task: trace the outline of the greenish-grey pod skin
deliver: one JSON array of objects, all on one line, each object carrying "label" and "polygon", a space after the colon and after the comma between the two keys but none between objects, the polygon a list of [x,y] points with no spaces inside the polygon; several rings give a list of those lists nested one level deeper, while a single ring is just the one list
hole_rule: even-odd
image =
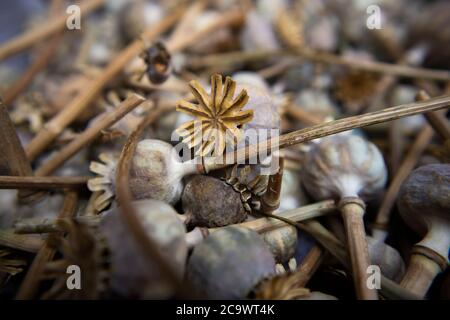
[{"label": "greenish-grey pod skin", "polygon": [[262,238],[255,231],[235,226],[230,226],[213,233],[195,247],[188,262],[186,274],[188,282],[197,292],[202,297],[210,299],[240,299],[245,298],[254,287],[261,281],[275,274],[275,261],[272,254]]},{"label": "greenish-grey pod skin", "polygon": [[262,236],[264,240],[269,247],[271,251],[274,256],[277,263],[282,263],[287,261],[294,256],[297,244],[298,237],[296,228],[291,225],[286,226],[265,232]]},{"label": "greenish-grey pod skin", "polygon": [[[163,277],[156,263],[150,264],[121,217],[117,207],[106,212],[99,226],[99,230],[106,239],[110,253],[111,275],[111,285],[113,290],[125,298],[146,299],[163,299],[171,297],[174,293],[170,284]],[[176,211],[169,205],[159,200],[141,200],[132,202],[144,228],[156,243],[167,262],[173,267],[180,281],[183,279],[188,248],[185,239],[185,227],[178,217]]]},{"label": "greenish-grey pod skin", "polygon": [[182,195],[182,205],[184,210],[188,216],[187,221],[188,225],[212,228],[215,227],[220,227],[242,222],[247,217],[247,213],[241,201],[240,194],[233,190],[232,186],[219,179],[209,176],[197,175],[192,177],[186,185]]}]

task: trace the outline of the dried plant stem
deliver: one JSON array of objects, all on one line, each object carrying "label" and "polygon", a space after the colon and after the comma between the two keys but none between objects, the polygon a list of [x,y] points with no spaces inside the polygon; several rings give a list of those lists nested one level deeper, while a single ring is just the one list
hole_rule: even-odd
[{"label": "dried plant stem", "polygon": [[434,70],[403,65],[379,62],[375,61],[359,61],[324,52],[320,52],[306,48],[304,48],[294,53],[284,50],[273,50],[269,51],[263,50],[246,52],[242,51],[220,54],[216,54],[200,57],[191,58],[188,63],[192,68],[213,67],[228,65],[242,64],[250,62],[262,61],[276,57],[279,58],[284,57],[286,58],[299,57],[303,58],[299,61],[293,61],[292,64],[297,64],[306,59],[317,62],[335,65],[340,65],[355,69],[363,70],[400,77],[435,80],[440,81],[450,81],[450,72],[445,70]]},{"label": "dried plant stem", "polygon": [[290,60],[286,59],[279,62],[263,69],[259,70],[258,73],[260,76],[266,79],[277,76],[278,75],[284,72],[293,66],[297,65],[298,61],[294,60]]},{"label": "dried plant stem", "polygon": [[197,17],[206,7],[207,1],[201,0],[192,3],[190,7],[186,11],[181,20],[173,31],[170,36],[169,42],[176,42],[181,41],[181,39],[185,37],[187,32],[192,31],[191,28]]},{"label": "dried plant stem", "polygon": [[104,113],[94,125],[87,129],[75,139],[53,156],[48,159],[44,164],[35,171],[35,176],[46,176],[52,173],[60,167],[63,163],[69,159],[79,151],[100,136],[102,131],[108,128],[117,122],[142,103],[146,99],[138,95],[133,94],[124,101],[111,112]]},{"label": "dried plant stem", "polygon": [[174,40],[167,43],[167,47],[170,52],[177,52],[185,48],[199,40],[203,38],[212,32],[216,30],[237,24],[243,21],[244,17],[243,12],[235,10],[223,14],[216,20],[197,32],[193,32],[189,34],[184,37],[176,38]]},{"label": "dried plant stem", "polygon": [[[23,176],[32,176],[32,169],[16,132],[14,125],[11,120],[4,104],[0,100],[0,133],[2,138],[0,140],[0,148],[2,151],[0,155],[0,175]],[[29,203],[42,196],[28,190],[21,190],[19,193],[19,199],[23,202]]]},{"label": "dried plant stem", "polygon": [[389,157],[388,162],[389,172],[393,173],[398,171],[403,153],[404,149],[404,136],[401,129],[401,120],[392,121],[392,122],[388,132],[389,138]]},{"label": "dried plant stem", "polygon": [[[143,34],[143,41],[140,39],[135,41],[122,51],[94,81],[89,89],[81,93],[62,111],[49,121],[30,143],[26,149],[28,158],[32,160],[50,144],[63,130],[68,125],[84,110],[89,106],[92,101],[96,98],[105,85],[121,71],[129,61],[138,55],[144,48],[144,41],[151,41],[172,26],[182,15],[185,11],[185,7],[180,7],[155,26]],[[243,20],[242,13],[234,11],[224,15],[203,29],[189,35],[180,41],[167,43],[167,46],[172,53],[182,50],[194,42],[213,31]]]},{"label": "dried plant stem", "polygon": [[[448,121],[445,116],[445,111],[439,111],[437,112],[429,112],[423,113],[428,122],[435,131],[444,141],[450,139],[450,125]],[[425,90],[421,90],[416,97],[418,101],[422,101],[429,100],[430,97]],[[447,88],[446,92],[447,94],[449,90]]]},{"label": "dried plant stem", "polygon": [[424,115],[428,122],[434,130],[441,138],[441,139],[445,141],[450,139],[450,126],[448,121],[442,112],[432,112],[428,113],[425,113]]},{"label": "dried plant stem", "polygon": [[367,270],[371,262],[367,244],[363,218],[365,211],[365,206],[361,199],[355,198],[343,198],[341,201],[340,208],[342,215],[346,232],[347,243],[351,261],[351,268],[355,286],[357,298],[365,300],[378,300],[377,289],[369,289],[367,284],[368,276]]},{"label": "dried plant stem", "polygon": [[301,122],[307,125],[315,125],[323,123],[324,121],[322,118],[310,112],[306,111],[300,107],[294,105],[289,103],[285,106],[286,110],[285,110],[288,115],[292,117],[296,120]]},{"label": "dried plant stem", "polygon": [[87,180],[92,177],[74,176],[70,177],[50,176],[45,177],[25,176],[0,176],[0,189],[22,189],[45,190],[55,189],[74,188],[82,188],[86,187]]},{"label": "dried plant stem", "polygon": [[226,154],[222,156],[207,158],[203,158],[203,171],[208,172],[212,170],[219,169],[235,163],[243,163],[250,158],[255,160],[260,152],[267,152],[309,141],[341,132],[393,120],[412,115],[439,110],[450,106],[450,95],[446,95],[428,100],[428,101],[412,103],[393,107],[370,113],[345,118],[338,120],[328,122],[299,130],[270,139]]},{"label": "dried plant stem", "polygon": [[[425,296],[433,281],[437,275],[443,271],[442,267],[436,262],[425,255],[417,252],[413,252],[410,258],[406,274],[404,276],[400,284],[404,288],[412,293],[417,295],[421,297]],[[421,247],[422,251],[423,250],[428,248]]]},{"label": "dried plant stem", "polygon": [[301,275],[298,281],[298,287],[305,287],[308,282],[317,270],[322,263],[326,255],[326,251],[319,245],[315,244],[309,251],[302,261],[298,267],[296,271]]},{"label": "dried plant stem", "polygon": [[[324,248],[333,256],[345,267],[349,270],[350,266],[348,262],[349,258],[343,243],[317,221],[313,220],[304,223],[300,223],[278,216],[279,215],[268,214],[269,217],[280,220],[292,225],[309,234]],[[418,296],[406,290],[391,280],[382,275],[381,276],[381,288],[380,290],[384,297],[391,299],[410,300],[415,300],[420,298]]]},{"label": "dried plant stem", "polygon": [[272,160],[279,163],[279,169],[275,174],[270,176],[267,188],[267,190],[261,198],[261,210],[267,213],[271,213],[275,211],[275,210],[279,208],[282,182],[284,165],[284,157],[273,154],[272,156]]},{"label": "dried plant stem", "polygon": [[[28,48],[33,45],[58,32],[66,29],[67,14],[64,11],[61,15],[42,24],[38,27],[33,28],[21,35],[0,46],[0,61],[1,61],[19,52]],[[79,5],[84,18],[91,12],[102,6],[105,2],[105,0],[86,0]]]},{"label": "dried plant stem", "polygon": [[[336,211],[336,203],[332,200],[327,200],[308,205],[295,209],[276,214],[276,215],[296,222],[303,221],[311,219],[330,214]],[[259,218],[257,219],[241,223],[238,225],[240,226],[251,229],[259,233],[266,232],[278,228],[286,226],[286,223],[278,219],[270,218]],[[221,228],[213,228],[209,231],[213,232]]]},{"label": "dried plant stem", "polygon": [[[414,168],[421,155],[429,144],[433,136],[433,131],[430,126],[426,125],[419,133],[409,150],[400,166],[396,172],[391,182],[377,213],[373,227],[373,236],[378,240],[384,241],[387,236],[387,225],[389,221],[391,211],[397,197],[400,188],[403,182]],[[429,99],[429,97],[423,93],[418,96],[418,100],[423,101]]]},{"label": "dried plant stem", "polygon": [[[47,148],[54,139],[91,104],[101,91],[114,77],[118,75],[127,64],[143,50],[144,46],[143,41],[139,39],[133,42],[121,52],[115,58],[92,83],[89,88],[79,93],[77,97],[72,100],[73,101],[48,122],[45,124],[44,128],[39,131],[32,141],[27,145],[26,150],[27,155],[30,160],[34,159],[46,148]],[[143,38],[148,41],[152,40],[171,27],[180,17],[183,11],[182,7],[166,17],[159,23],[143,34]]]},{"label": "dried plant stem", "polygon": [[[13,101],[27,88],[37,74],[45,68],[53,55],[56,51],[63,37],[63,33],[61,32],[54,35],[45,46],[26,71],[9,87],[5,90],[4,99],[5,105],[10,106]],[[58,11],[62,8],[61,1],[57,0],[52,2],[50,6],[49,13],[50,18],[54,17]]]},{"label": "dried plant stem", "polygon": [[32,234],[53,233],[62,231],[60,223],[64,221],[72,221],[74,220],[79,223],[94,227],[98,226],[101,220],[101,215],[86,215],[84,216],[77,216],[73,218],[57,218],[45,221],[40,223],[34,224],[29,223],[25,222],[18,222],[14,227],[14,232],[17,234]]},{"label": "dried plant stem", "polygon": [[[16,296],[16,300],[26,300],[33,299],[35,296],[40,284],[42,272],[46,263],[52,260],[57,250],[50,244],[55,241],[56,234],[51,234],[45,241],[35,257],[22,283]],[[68,191],[66,194],[63,205],[58,214],[58,218],[70,218],[74,216],[77,210],[78,194],[74,191]]]},{"label": "dried plant stem", "polygon": [[420,131],[396,173],[389,186],[378,211],[373,228],[374,232],[373,234],[374,238],[384,241],[387,235],[386,227],[389,221],[390,214],[400,188],[403,182],[414,168],[416,164],[423,152],[429,144],[433,136],[433,131],[430,126],[427,125]]},{"label": "dried plant stem", "polygon": [[213,54],[205,56],[199,57],[193,57],[188,60],[188,65],[193,68],[216,67],[226,65],[237,65],[250,62],[263,61],[274,57],[293,56],[287,51],[274,51],[258,50],[256,51],[240,51],[221,54]]},{"label": "dried plant stem", "polygon": [[329,53],[324,52],[320,52],[306,48],[297,51],[297,53],[302,57],[313,61],[336,65],[342,65],[351,68],[385,74],[411,78],[426,79],[432,79],[438,81],[450,81],[450,72],[445,70],[433,70],[422,68],[412,67],[400,64],[392,64],[374,61],[364,60],[357,60],[343,57]]},{"label": "dried plant stem", "polygon": [[45,68],[58,47],[62,39],[62,33],[52,38],[48,45],[43,49],[30,66],[12,85],[5,90],[4,99],[6,105],[10,106],[13,101],[27,88],[37,74]]},{"label": "dried plant stem", "polygon": [[0,154],[0,174],[17,176],[22,175],[31,175],[32,171],[31,167],[27,159],[16,132],[14,125],[11,120],[4,104],[0,100],[0,131],[1,135],[0,144],[1,153]]},{"label": "dried plant stem", "polygon": [[41,248],[44,241],[40,238],[36,236],[32,235],[22,235],[16,234],[10,230],[0,230],[0,246],[3,246],[19,250],[28,252],[35,253]]}]

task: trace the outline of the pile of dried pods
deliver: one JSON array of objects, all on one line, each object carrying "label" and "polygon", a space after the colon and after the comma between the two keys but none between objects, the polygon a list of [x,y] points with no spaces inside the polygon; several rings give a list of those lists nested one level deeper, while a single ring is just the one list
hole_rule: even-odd
[{"label": "pile of dried pods", "polygon": [[342,299],[450,299],[449,247],[450,243],[450,126],[447,115],[450,102],[450,3],[446,1],[324,0],[223,0],[217,1],[163,0],[83,0],[73,7],[71,0],[17,1],[0,4],[0,150],[0,299],[170,299],[174,298],[327,300]]}]

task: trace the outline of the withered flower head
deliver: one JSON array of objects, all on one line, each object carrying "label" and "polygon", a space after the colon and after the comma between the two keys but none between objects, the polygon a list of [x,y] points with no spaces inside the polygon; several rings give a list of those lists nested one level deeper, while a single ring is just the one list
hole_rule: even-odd
[{"label": "withered flower head", "polygon": [[253,116],[253,110],[242,110],[249,98],[247,94],[246,90],[242,90],[234,99],[236,84],[230,77],[226,77],[225,84],[222,86],[222,75],[216,74],[211,77],[211,92],[210,97],[197,81],[193,80],[189,83],[191,91],[199,104],[194,104],[187,101],[180,101],[177,105],[176,110],[187,114],[196,118],[181,125],[176,131],[183,138],[183,142],[187,144],[191,149],[200,146],[195,155],[205,156],[211,153],[215,156],[223,154],[227,142],[234,145],[239,141],[242,135],[242,131],[240,126],[252,120]]},{"label": "withered flower head", "polygon": [[99,192],[99,196],[95,199],[93,204],[95,209],[98,211],[105,209],[111,202],[114,196],[114,192],[113,185],[114,179],[115,169],[117,162],[117,158],[114,154],[110,153],[102,153],[98,156],[101,161],[102,162],[92,161],[90,165],[90,171],[94,172],[97,176],[91,179],[89,179],[87,185],[90,191],[95,192]]},{"label": "withered flower head", "polygon": [[366,103],[376,94],[380,79],[378,75],[364,71],[351,71],[342,75],[336,79],[335,97],[343,103],[346,110],[348,112],[356,113],[361,111],[362,106]]},{"label": "withered flower head", "polygon": [[286,273],[279,275],[273,277],[269,279],[263,281],[255,288],[251,294],[253,299],[262,300],[296,300],[306,298],[310,295],[310,291],[308,289],[298,285],[299,281],[302,282],[302,275],[298,272],[294,272],[290,273]]}]

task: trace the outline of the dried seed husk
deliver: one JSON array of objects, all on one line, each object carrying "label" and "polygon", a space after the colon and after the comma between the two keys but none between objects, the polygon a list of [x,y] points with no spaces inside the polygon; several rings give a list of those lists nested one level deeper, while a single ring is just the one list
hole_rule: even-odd
[{"label": "dried seed husk", "polygon": [[430,248],[438,253],[448,261],[448,250],[450,243],[450,222],[449,218],[450,208],[450,164],[431,164],[420,167],[412,172],[403,184],[399,192],[397,204],[401,215],[405,222],[418,234],[425,237],[419,244]]},{"label": "dried seed husk", "polygon": [[382,154],[373,144],[359,136],[348,134],[340,134],[335,136],[325,138],[313,146],[304,159],[304,170],[302,170],[302,181],[306,189],[314,198],[319,199],[350,197],[359,197],[366,198],[371,196],[382,189],[387,179],[387,171]]},{"label": "dried seed husk", "polygon": [[247,212],[245,209],[239,192],[234,190],[232,186],[221,180],[210,176],[196,175],[189,180],[184,189],[182,197],[182,202],[183,208],[188,216],[186,221],[188,225],[206,227],[220,227],[241,222],[245,220],[247,216]]},{"label": "dried seed husk", "polygon": [[277,263],[283,263],[287,261],[294,256],[297,245],[298,238],[297,235],[297,230],[294,226],[287,225],[287,226],[276,229],[263,233],[262,236],[264,240],[269,247],[271,251],[274,256]]},{"label": "dried seed husk", "polygon": [[269,249],[261,237],[255,231],[234,226],[229,226],[212,234],[194,248],[193,252],[189,260],[186,273],[188,282],[198,291],[201,296],[212,299],[241,299],[247,296],[256,285],[263,280],[275,274],[275,261]]}]

